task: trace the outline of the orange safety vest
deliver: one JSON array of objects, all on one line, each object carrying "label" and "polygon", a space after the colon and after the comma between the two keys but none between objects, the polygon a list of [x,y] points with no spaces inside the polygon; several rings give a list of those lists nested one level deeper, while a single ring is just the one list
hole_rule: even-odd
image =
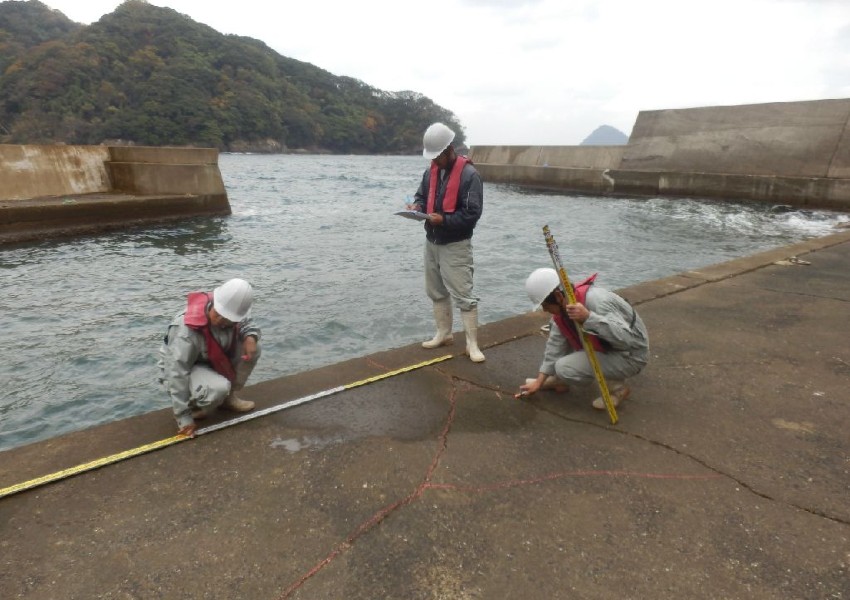
[{"label": "orange safety vest", "polygon": [[239,334],[239,325],[235,325],[234,335],[229,348],[226,352],[212,334],[206,308],[211,300],[211,294],[204,292],[193,292],[188,295],[187,306],[184,317],[184,325],[203,334],[206,343],[208,358],[211,365],[215,371],[226,378],[231,382],[235,380],[236,374],[230,358],[234,350]]},{"label": "orange safety vest", "polygon": [[[472,163],[469,159],[463,156],[458,155],[450,173],[445,195],[442,202],[442,209],[443,213],[453,213],[456,209],[462,171],[467,163]],[[427,215],[433,213],[435,209],[436,197],[438,182],[439,167],[433,161],[430,170],[429,190],[426,208]]]}]

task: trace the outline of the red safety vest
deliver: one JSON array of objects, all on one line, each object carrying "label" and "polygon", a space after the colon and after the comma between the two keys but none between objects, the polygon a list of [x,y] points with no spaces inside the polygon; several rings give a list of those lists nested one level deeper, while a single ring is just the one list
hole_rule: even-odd
[{"label": "red safety vest", "polygon": [[[583,350],[582,342],[574,322],[561,312],[553,317],[560,331],[568,341],[571,347],[577,351]],[[585,302],[588,289],[592,286],[598,274],[593,274],[585,280],[578,284],[572,285],[578,302],[586,306]],[[598,336],[588,333],[587,335],[590,342],[595,351],[600,352],[606,352],[606,346]]]},{"label": "red safety vest", "polygon": [[211,294],[204,292],[193,292],[188,295],[187,306],[184,317],[184,324],[188,327],[201,333],[206,341],[207,351],[209,361],[214,370],[232,382],[236,376],[230,357],[235,347],[239,332],[238,324],[234,326],[235,330],[230,347],[226,352],[212,334],[206,308],[211,300]]},{"label": "red safety vest", "polygon": [[[469,159],[463,156],[458,156],[450,173],[445,195],[442,202],[442,213],[453,213],[456,209],[462,171],[467,163],[472,163]],[[438,185],[439,166],[432,162],[430,173],[429,189],[426,212],[430,214],[435,211],[436,196]]]}]

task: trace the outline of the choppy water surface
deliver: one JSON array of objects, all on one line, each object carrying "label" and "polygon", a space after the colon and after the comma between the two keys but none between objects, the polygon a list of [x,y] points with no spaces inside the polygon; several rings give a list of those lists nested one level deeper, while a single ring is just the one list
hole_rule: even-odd
[{"label": "choppy water surface", "polygon": [[[0,368],[0,450],[170,405],[154,382],[156,351],[167,323],[181,308],[188,290],[208,289],[235,275],[249,279],[255,287],[255,317],[263,329],[264,354],[250,382],[279,377],[424,339],[432,334],[431,306],[423,290],[421,224],[392,215],[415,190],[426,163],[419,157],[346,157],[221,155],[220,165],[234,215],[76,239],[0,249],[0,316],[4,338]],[[522,286],[532,268],[551,265],[543,240],[542,226],[549,223],[572,278],[598,271],[601,285],[617,288],[830,233],[847,215],[814,211],[771,212],[766,206],[666,199],[614,199],[545,194],[485,183],[485,209],[474,238],[476,291],[481,298],[480,319],[485,323],[523,313],[530,307]]]}]

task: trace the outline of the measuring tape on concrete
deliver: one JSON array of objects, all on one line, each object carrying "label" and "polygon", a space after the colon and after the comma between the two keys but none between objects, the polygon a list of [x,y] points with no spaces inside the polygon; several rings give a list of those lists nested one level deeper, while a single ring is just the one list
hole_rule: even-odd
[{"label": "measuring tape on concrete", "polygon": [[[177,435],[105,457],[11,486],[0,489],[0,498],[74,476],[89,471],[179,443],[192,438],[182,435]],[[303,404],[347,390],[362,386],[450,359],[453,355],[445,355],[440,357],[344,385],[332,388],[278,405],[254,412],[214,425],[199,429],[195,433],[196,437]]]}]

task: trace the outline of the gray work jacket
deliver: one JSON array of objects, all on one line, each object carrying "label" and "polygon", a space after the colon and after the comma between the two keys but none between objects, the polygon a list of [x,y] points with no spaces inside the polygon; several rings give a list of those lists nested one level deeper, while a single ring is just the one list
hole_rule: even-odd
[{"label": "gray work jacket", "polygon": [[[189,379],[192,368],[197,364],[206,364],[210,367],[205,337],[202,333],[185,325],[184,320],[185,311],[175,316],[169,326],[163,343],[160,348],[158,364],[161,372],[160,380],[170,397],[176,419],[180,428],[192,423],[190,402],[191,394]],[[240,342],[249,336],[254,336],[259,341],[261,333],[250,314],[239,323]],[[236,328],[224,328],[210,327],[212,335],[224,349],[230,348]],[[235,356],[230,359],[235,363]]]},{"label": "gray work jacket", "polygon": [[[641,318],[627,301],[617,294],[600,287],[593,286],[588,290],[584,305],[590,311],[590,315],[583,325],[585,331],[602,339],[610,346],[608,353],[619,353],[627,355],[632,359],[645,364],[649,357],[649,341],[647,329]],[[572,347],[553,319],[550,323],[550,331],[539,372],[549,375],[555,375],[555,362],[560,358],[574,351]]]}]

